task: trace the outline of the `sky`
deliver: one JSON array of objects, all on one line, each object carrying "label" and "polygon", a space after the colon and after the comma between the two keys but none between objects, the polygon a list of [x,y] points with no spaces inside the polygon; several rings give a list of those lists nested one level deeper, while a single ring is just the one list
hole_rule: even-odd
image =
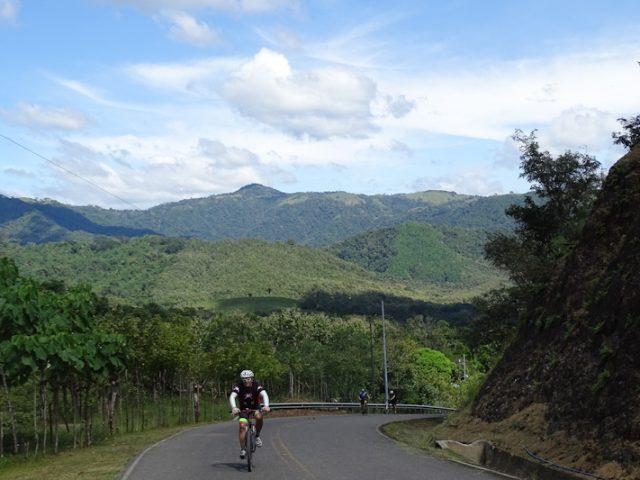
[{"label": "sky", "polygon": [[611,133],[622,129],[617,119],[640,115],[640,3],[636,0],[484,0],[397,0],[391,1],[299,0],[0,0],[0,194],[13,197],[51,198],[66,204],[122,209],[147,208],[163,203],[232,192],[254,182],[288,193],[343,191],[368,195],[440,190],[481,196],[528,191],[529,185],[520,175],[518,146],[511,138],[516,130],[535,131],[541,148],[555,155],[571,150],[594,155],[606,171],[624,152],[612,142]]}]

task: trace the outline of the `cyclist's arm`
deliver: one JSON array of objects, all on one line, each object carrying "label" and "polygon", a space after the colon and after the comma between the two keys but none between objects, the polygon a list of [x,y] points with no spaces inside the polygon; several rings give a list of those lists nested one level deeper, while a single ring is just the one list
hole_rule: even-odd
[{"label": "cyclist's arm", "polygon": [[265,408],[266,407],[267,409],[271,408],[269,406],[269,398],[266,390],[262,390],[261,392],[262,402]]},{"label": "cyclist's arm", "polygon": [[236,401],[237,395],[238,394],[234,391],[233,390],[229,397],[229,403],[231,410],[237,408]]}]

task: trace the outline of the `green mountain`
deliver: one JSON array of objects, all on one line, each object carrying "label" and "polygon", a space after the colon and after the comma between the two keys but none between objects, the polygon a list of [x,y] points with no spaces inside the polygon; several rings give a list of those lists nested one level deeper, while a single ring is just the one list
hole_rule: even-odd
[{"label": "green mountain", "polygon": [[483,246],[486,241],[486,233],[482,231],[444,226],[433,226],[416,222],[408,222],[397,226],[365,233],[345,240],[330,247],[326,250],[345,260],[353,262],[369,270],[384,274],[393,279],[418,283],[464,286],[470,288],[490,284],[496,287],[498,281],[502,280],[500,273],[483,259]]},{"label": "green mountain", "polygon": [[154,233],[148,229],[140,229],[113,225],[97,224],[70,208],[52,200],[36,201],[25,199],[21,200],[0,195],[0,231],[3,237],[19,243],[39,243],[63,240],[80,240],[90,238],[94,235],[129,236],[139,236]]},{"label": "green mountain", "polygon": [[117,225],[134,229],[147,229],[163,235],[201,238],[211,240],[238,238],[257,238],[269,241],[290,241],[311,246],[326,246],[364,232],[388,227],[409,221],[487,230],[511,229],[514,223],[503,213],[507,206],[521,201],[523,196],[514,194],[483,197],[436,191],[407,194],[385,195],[359,195],[342,192],[286,194],[264,186],[253,184],[242,188],[236,192],[164,204],[145,210],[123,210],[105,209],[93,206],[69,207],[94,223],[102,225]]}]

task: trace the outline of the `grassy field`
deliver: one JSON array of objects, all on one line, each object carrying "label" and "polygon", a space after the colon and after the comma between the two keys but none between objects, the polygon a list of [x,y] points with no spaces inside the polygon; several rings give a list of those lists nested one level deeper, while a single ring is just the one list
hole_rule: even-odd
[{"label": "grassy field", "polygon": [[45,456],[41,455],[26,460],[22,458],[4,459],[0,460],[0,479],[23,480],[77,480],[81,479],[102,480],[114,480],[132,458],[149,446],[190,426],[156,429],[138,433],[118,435],[99,445],[86,448],[64,451],[56,455],[50,454]]},{"label": "grassy field", "polygon": [[294,308],[298,306],[298,302],[294,299],[283,297],[241,297],[237,298],[221,299],[215,303],[214,310],[229,312],[253,313],[268,314],[274,311],[289,308]]}]

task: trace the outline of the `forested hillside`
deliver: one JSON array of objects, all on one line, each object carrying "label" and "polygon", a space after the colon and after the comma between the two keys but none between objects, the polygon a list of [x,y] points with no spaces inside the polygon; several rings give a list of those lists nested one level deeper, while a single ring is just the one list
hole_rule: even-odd
[{"label": "forested hillside", "polygon": [[487,234],[483,231],[444,226],[436,226],[415,222],[408,222],[394,227],[365,233],[345,240],[327,249],[342,259],[356,263],[369,270],[385,274],[391,278],[412,282],[455,285],[476,289],[480,284],[495,286],[502,274],[484,259],[484,245],[487,240]]},{"label": "forested hillside", "polygon": [[372,291],[415,299],[448,302],[468,300],[474,292],[464,285],[441,286],[426,283],[410,286],[399,281],[394,281],[317,249],[286,243],[269,243],[258,240],[208,242],[201,240],[149,236],[138,238],[122,238],[98,237],[88,242],[63,242],[23,246],[5,243],[0,246],[0,254],[14,259],[23,273],[41,280],[62,280],[71,285],[81,282],[89,283],[97,293],[117,301],[132,304],[155,302],[166,305],[190,307],[214,307],[220,299],[272,296],[300,300],[312,290],[333,293],[340,292],[353,295]]},{"label": "forested hillside", "polygon": [[93,235],[132,236],[139,236],[154,233],[150,230],[116,226],[100,225],[89,220],[83,215],[57,202],[49,200],[43,201],[29,201],[12,198],[0,195],[0,237],[20,243],[40,243],[64,240],[79,240],[91,238]]},{"label": "forested hillside", "polygon": [[408,194],[366,196],[343,192],[286,194],[260,185],[249,185],[233,193],[217,195],[160,205],[146,210],[118,210],[87,206],[66,206],[50,201],[23,201],[15,199],[0,198],[10,215],[0,216],[0,236],[5,239],[22,243],[64,240],[76,240],[97,234],[106,235],[136,236],[153,232],[169,236],[194,237],[211,240],[253,238],[271,241],[290,241],[311,246],[326,246],[364,232],[392,226],[408,221],[492,231],[513,228],[513,222],[503,213],[507,205],[522,200],[522,195],[499,195],[488,197],[462,195],[450,192],[432,191]]},{"label": "forested hillside", "polygon": [[505,207],[522,196],[508,195],[489,197],[478,197],[445,192],[425,192],[414,194],[380,195],[367,196],[342,192],[286,194],[260,185],[249,185],[233,193],[160,205],[143,212],[107,210],[83,207],[77,210],[98,223],[121,225],[138,228],[148,228],[162,234],[178,236],[193,236],[211,240],[248,237],[274,241],[292,240],[305,245],[324,246],[363,232],[394,225],[410,220],[469,228],[481,228],[489,230],[512,227],[512,223],[504,214]]}]

